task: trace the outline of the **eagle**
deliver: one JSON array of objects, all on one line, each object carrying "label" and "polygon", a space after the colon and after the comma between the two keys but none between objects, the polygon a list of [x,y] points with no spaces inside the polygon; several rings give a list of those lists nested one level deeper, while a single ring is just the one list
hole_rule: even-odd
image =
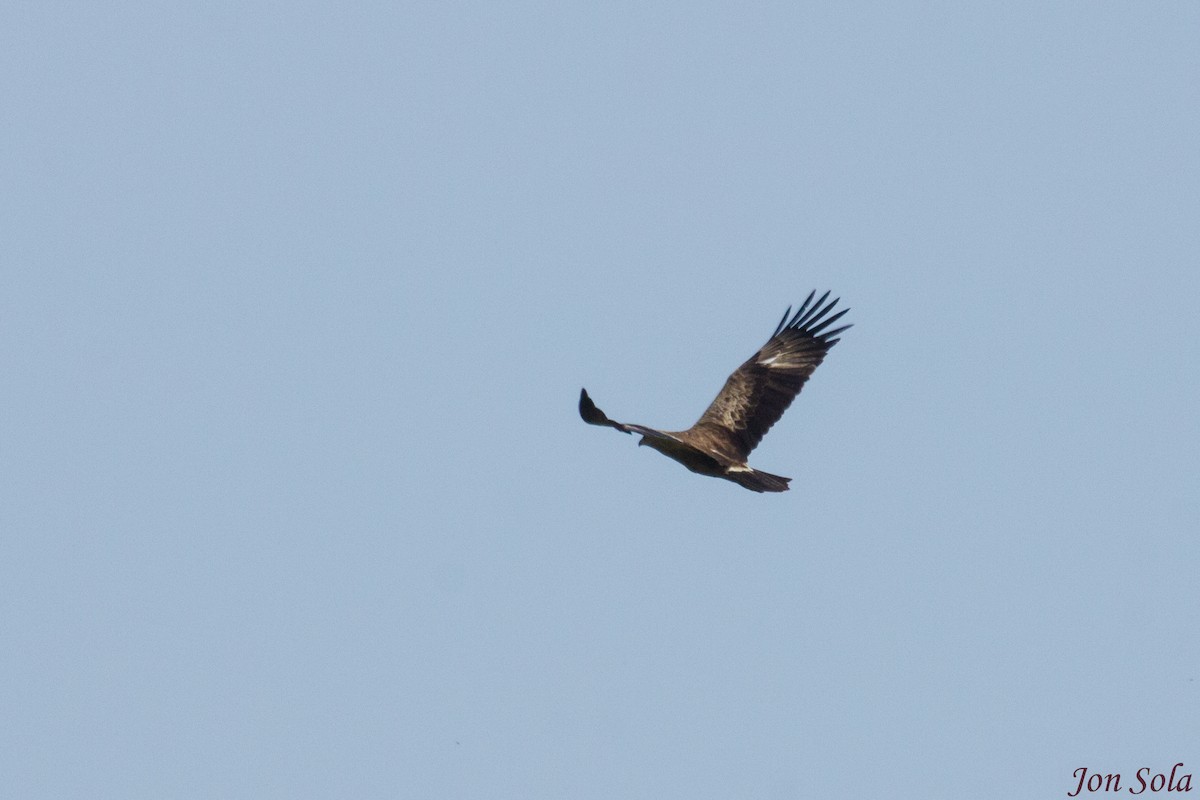
[{"label": "eagle", "polygon": [[826,303],[828,291],[814,302],[815,289],[793,315],[790,305],[769,340],[756,353],[729,376],[718,395],[696,423],[686,431],[663,431],[640,425],[617,422],[607,417],[595,404],[585,389],[580,390],[579,411],[584,422],[642,436],[638,446],[647,445],[701,475],[724,478],[754,492],[787,492],[790,479],[756,470],[747,465],[747,458],[770,428],[777,422],[842,333],[852,326],[848,324],[828,331],[849,309],[829,315],[841,298]]}]

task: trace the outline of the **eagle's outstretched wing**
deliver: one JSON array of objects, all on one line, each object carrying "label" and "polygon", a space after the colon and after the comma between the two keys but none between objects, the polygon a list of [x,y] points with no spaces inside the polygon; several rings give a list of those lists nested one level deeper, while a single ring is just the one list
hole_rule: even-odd
[{"label": "eagle's outstretched wing", "polygon": [[584,387],[581,391],[579,405],[579,412],[584,421],[590,424],[611,427],[628,434],[636,433],[648,438],[677,442],[681,441],[677,435],[635,424],[620,423],[609,418],[596,405]]},{"label": "eagle's outstretched wing", "polygon": [[742,461],[759,443],[768,430],[777,422],[831,347],[839,341],[836,336],[852,326],[847,325],[826,331],[828,327],[841,318],[849,309],[828,316],[840,298],[825,304],[829,291],[814,303],[815,290],[793,316],[789,307],[770,339],[757,353],[730,375],[721,391],[694,426],[682,434],[684,439],[700,441]]},{"label": "eagle's outstretched wing", "polygon": [[626,433],[633,433],[628,426],[610,419],[597,407],[585,389],[582,388],[579,403],[579,413],[583,420],[589,424],[612,427]]}]

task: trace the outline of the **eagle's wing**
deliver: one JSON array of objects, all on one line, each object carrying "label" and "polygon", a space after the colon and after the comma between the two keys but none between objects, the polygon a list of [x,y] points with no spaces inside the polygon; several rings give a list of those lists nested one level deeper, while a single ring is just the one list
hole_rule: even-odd
[{"label": "eagle's wing", "polygon": [[581,389],[579,404],[579,413],[583,420],[590,424],[612,427],[628,434],[633,432],[631,426],[609,419],[595,404],[585,389]]},{"label": "eagle's wing", "polygon": [[692,438],[700,438],[743,461],[779,419],[832,346],[839,341],[836,336],[852,326],[848,325],[825,331],[850,309],[828,316],[838,299],[825,304],[829,291],[814,303],[815,290],[793,316],[789,307],[770,339],[757,353],[731,374],[720,392],[692,429],[686,432]]}]

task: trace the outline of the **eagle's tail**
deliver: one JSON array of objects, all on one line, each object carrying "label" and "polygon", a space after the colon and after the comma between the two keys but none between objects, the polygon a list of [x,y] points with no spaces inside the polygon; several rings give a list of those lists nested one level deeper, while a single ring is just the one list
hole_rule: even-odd
[{"label": "eagle's tail", "polygon": [[788,490],[788,485],[791,479],[748,468],[744,470],[731,470],[726,474],[729,479],[750,490],[757,492],[783,492]]}]

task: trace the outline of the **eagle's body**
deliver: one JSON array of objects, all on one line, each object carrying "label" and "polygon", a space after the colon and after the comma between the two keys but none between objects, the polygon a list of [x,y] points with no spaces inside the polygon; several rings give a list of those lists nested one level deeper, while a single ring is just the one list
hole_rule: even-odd
[{"label": "eagle's body", "polygon": [[790,479],[758,471],[748,466],[746,459],[772,425],[779,419],[832,346],[839,341],[836,336],[851,326],[847,325],[825,332],[827,328],[845,314],[848,309],[826,317],[839,300],[825,304],[829,291],[813,304],[814,291],[793,316],[790,306],[769,341],[729,377],[721,391],[694,426],[684,431],[671,432],[612,421],[593,403],[585,389],[580,392],[579,412],[586,423],[612,427],[623,432],[642,435],[639,445],[647,445],[700,474],[727,479],[755,492],[781,492],[787,490]]}]

